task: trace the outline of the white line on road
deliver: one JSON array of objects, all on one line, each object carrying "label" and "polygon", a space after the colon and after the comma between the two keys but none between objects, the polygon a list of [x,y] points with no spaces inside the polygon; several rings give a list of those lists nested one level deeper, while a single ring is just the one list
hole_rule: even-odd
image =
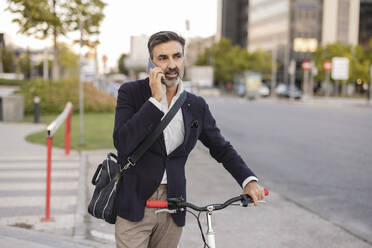
[{"label": "white line on road", "polygon": [[[45,182],[43,183],[35,182],[37,183],[22,183],[16,182],[18,183],[0,183],[0,191],[16,191],[14,192],[26,191],[45,190],[46,186]],[[55,190],[76,190],[78,187],[78,182],[53,182],[52,181],[51,186],[52,191]]]},{"label": "white line on road", "polygon": [[[21,207],[44,207],[45,205],[45,197],[35,196],[29,197],[31,196],[19,196],[17,197],[1,197],[0,200],[0,208]],[[75,196],[53,196],[52,195],[50,205],[51,203],[51,208],[60,209],[64,209],[72,205],[76,205],[77,203],[77,197]]]},{"label": "white line on road", "polygon": [[[23,178],[45,178],[46,176],[46,172],[44,171],[13,171],[9,172],[5,171],[6,172],[2,171],[0,173],[0,181],[1,179],[10,178],[18,178],[16,179]],[[51,173],[52,178],[64,177],[65,178],[74,178],[78,177],[79,173],[77,170],[72,170],[70,171],[52,171],[52,175]]]}]

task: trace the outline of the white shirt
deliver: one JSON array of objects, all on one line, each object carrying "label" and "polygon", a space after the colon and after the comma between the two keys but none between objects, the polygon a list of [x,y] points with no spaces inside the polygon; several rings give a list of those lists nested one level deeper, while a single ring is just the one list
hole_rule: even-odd
[{"label": "white shirt", "polygon": [[[182,109],[180,108],[174,117],[170,122],[163,132],[165,144],[167,155],[168,155],[173,151],[180,145],[183,143],[185,134],[184,122],[183,121]],[[149,101],[152,103],[160,110],[164,113],[163,119],[167,113],[177,100],[182,92],[184,91],[182,81],[179,82],[176,94],[172,99],[169,108],[166,95],[166,86],[162,83],[162,98],[161,103],[154,98],[150,96]],[[258,181],[256,177],[250,175],[242,184],[243,189],[249,182],[253,180]],[[161,184],[167,184],[167,176],[165,171],[162,179]]]}]

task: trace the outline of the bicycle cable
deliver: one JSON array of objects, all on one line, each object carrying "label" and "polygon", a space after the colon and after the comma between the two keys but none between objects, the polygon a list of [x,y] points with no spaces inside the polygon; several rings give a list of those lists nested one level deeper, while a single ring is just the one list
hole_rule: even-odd
[{"label": "bicycle cable", "polygon": [[201,233],[202,239],[204,243],[204,244],[203,248],[210,248],[208,244],[206,242],[205,238],[201,224],[200,219],[200,215],[202,211],[199,211],[197,216],[194,212],[193,212],[189,210],[186,209],[186,211],[192,214],[196,219]]}]

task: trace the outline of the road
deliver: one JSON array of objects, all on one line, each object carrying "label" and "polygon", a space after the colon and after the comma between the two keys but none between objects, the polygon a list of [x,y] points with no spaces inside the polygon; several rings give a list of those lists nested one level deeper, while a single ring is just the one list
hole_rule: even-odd
[{"label": "road", "polygon": [[276,104],[266,101],[248,101],[241,99],[229,97],[220,98],[208,98],[207,101],[223,134],[239,152],[247,163],[255,172],[265,186],[273,189],[288,200],[293,202],[301,207],[314,213],[323,219],[340,227],[355,236],[372,244],[372,108],[327,107],[298,104],[291,104],[283,102]]}]

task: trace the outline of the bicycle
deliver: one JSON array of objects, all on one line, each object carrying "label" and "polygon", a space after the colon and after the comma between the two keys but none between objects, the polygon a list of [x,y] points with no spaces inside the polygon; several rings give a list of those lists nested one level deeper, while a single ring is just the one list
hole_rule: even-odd
[{"label": "bicycle", "polygon": [[[228,200],[221,204],[211,204],[203,207],[197,206],[191,203],[185,201],[182,197],[176,198],[170,198],[167,200],[148,200],[145,205],[150,208],[164,208],[154,212],[157,214],[163,212],[171,213],[176,213],[179,211],[186,211],[192,214],[197,220],[198,224],[204,244],[204,247],[211,248],[216,248],[215,239],[215,235],[212,224],[212,215],[213,211],[220,210],[225,208],[230,205],[238,205],[244,207],[251,206],[254,204],[249,195],[242,194],[242,195],[232,198]],[[206,212],[207,222],[207,231],[206,235],[207,237],[207,241],[205,238],[200,221],[200,215],[202,212]],[[186,209],[189,208],[199,212],[198,215]],[[265,195],[268,195],[269,193],[267,189],[265,189]],[[261,203],[265,203],[265,201],[258,201]],[[240,202],[239,204],[235,204],[235,202]]]}]

